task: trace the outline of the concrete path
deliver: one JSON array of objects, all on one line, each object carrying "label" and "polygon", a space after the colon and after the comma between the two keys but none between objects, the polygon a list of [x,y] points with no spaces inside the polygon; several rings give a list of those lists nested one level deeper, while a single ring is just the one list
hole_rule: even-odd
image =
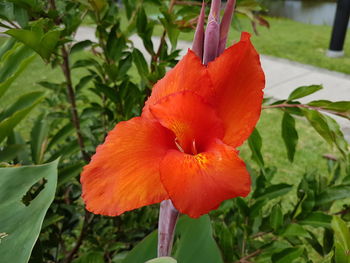
[{"label": "concrete path", "polygon": [[[339,73],[283,59],[262,55],[261,56],[261,63],[266,76],[266,81],[265,96],[280,99],[287,98],[291,91],[300,86],[316,84],[322,84],[324,89],[301,100],[303,102],[307,102],[313,100],[319,100],[323,99],[336,101],[341,100],[350,100],[350,75]],[[77,31],[76,39],[80,41],[85,39],[96,40],[93,28],[82,27]],[[337,119],[350,141],[350,121],[338,117]],[[136,35],[131,37],[133,44],[145,54],[148,54],[143,47],[142,41]],[[187,50],[191,45],[189,42],[179,41],[178,46],[182,51],[181,55],[185,54]],[[153,41],[155,46],[157,47],[159,43],[159,38],[154,38]],[[145,59],[149,59],[148,55]]]}]

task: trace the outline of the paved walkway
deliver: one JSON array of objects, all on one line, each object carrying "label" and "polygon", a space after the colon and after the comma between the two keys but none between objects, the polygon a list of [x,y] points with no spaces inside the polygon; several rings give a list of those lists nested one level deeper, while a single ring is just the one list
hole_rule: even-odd
[{"label": "paved walkway", "polygon": [[[307,85],[318,84],[322,84],[324,89],[315,93],[300,100],[304,103],[313,100],[319,100],[323,99],[335,101],[344,100],[350,100],[350,75],[344,74],[315,67],[279,58],[263,55],[261,55],[261,63],[266,76],[266,81],[265,96],[277,99],[283,99],[287,98],[291,91],[298,87]],[[88,27],[82,27],[77,31],[76,39],[79,41],[86,39],[96,41],[93,29]],[[337,120],[340,124],[349,142],[350,140],[350,121],[338,117]],[[141,39],[135,35],[131,37],[131,38],[135,46],[141,50],[145,55],[146,59],[150,59],[150,58],[144,48]],[[190,47],[191,43],[183,41],[178,41],[178,48],[182,50],[180,54],[184,55]],[[155,37],[152,39],[156,48],[159,44],[159,38]]]}]

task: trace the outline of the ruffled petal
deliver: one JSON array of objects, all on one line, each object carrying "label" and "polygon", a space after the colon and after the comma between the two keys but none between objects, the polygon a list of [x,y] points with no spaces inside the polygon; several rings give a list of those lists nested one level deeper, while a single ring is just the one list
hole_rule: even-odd
[{"label": "ruffled petal", "polygon": [[86,208],[93,213],[111,216],[119,215],[126,211],[159,202],[169,198],[160,180],[159,166],[162,159],[168,150],[175,147],[173,134],[158,123],[154,121],[147,120],[137,117],[128,121],[118,123],[114,129],[109,133],[104,143],[98,147],[96,153],[89,164],[84,167],[81,177],[82,189],[83,193],[82,196],[86,204]]},{"label": "ruffled petal", "polygon": [[178,143],[182,148],[184,152],[196,154],[197,150],[199,152],[204,150],[207,144],[214,138],[222,138],[224,134],[223,125],[221,120],[217,116],[214,109],[210,105],[206,103],[202,97],[190,91],[182,91],[167,96],[158,101],[156,104],[150,106],[150,111],[163,126],[174,132]]},{"label": "ruffled petal", "polygon": [[166,74],[163,78],[156,83],[152,90],[152,94],[148,99],[143,110],[142,116],[146,116],[149,117],[149,106],[155,104],[162,98],[173,93],[187,90],[195,92],[205,97],[209,97],[213,95],[213,90],[209,76],[205,66],[203,66],[200,59],[195,55],[193,51],[188,50],[188,52],[178,63],[175,67],[168,72]]},{"label": "ruffled petal", "polygon": [[207,213],[219,206],[222,201],[239,196],[247,196],[250,191],[251,180],[243,161],[239,158],[235,149],[222,143],[219,139],[211,144],[206,152],[195,155],[184,154],[175,150],[170,150],[162,161],[160,168],[162,182],[170,197],[175,207],[181,212],[195,218]]},{"label": "ruffled petal", "polygon": [[225,128],[225,135],[223,141],[227,144],[236,147],[242,144],[249,136],[253,130],[260,116],[262,100],[263,100],[263,89],[265,85],[265,78],[260,63],[259,56],[250,41],[250,35],[247,33],[242,33],[240,42],[227,49],[215,60],[208,64],[208,69],[213,86],[215,94],[212,98],[217,108],[218,116],[223,120]]}]

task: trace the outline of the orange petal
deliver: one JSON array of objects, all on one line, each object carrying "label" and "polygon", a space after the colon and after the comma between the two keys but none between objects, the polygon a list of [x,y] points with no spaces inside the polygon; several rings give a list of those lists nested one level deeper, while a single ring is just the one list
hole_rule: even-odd
[{"label": "orange petal", "polygon": [[161,179],[175,207],[181,212],[195,218],[207,213],[219,206],[222,201],[239,196],[247,196],[250,191],[250,177],[247,171],[244,163],[238,156],[236,150],[231,147],[224,144],[221,141],[217,140],[211,144],[207,151],[196,155],[184,154],[175,150],[170,150],[162,161],[160,167]]},{"label": "orange petal", "polygon": [[224,132],[222,122],[217,116],[214,109],[210,105],[206,103],[202,97],[190,91],[182,91],[167,96],[158,101],[158,103],[150,106],[150,111],[159,122],[165,127],[173,131],[179,144],[184,152],[194,154],[198,151],[204,151],[207,144],[214,138],[222,139]]},{"label": "orange petal", "polygon": [[187,90],[196,92],[196,93],[206,97],[211,95],[213,90],[211,83],[206,67],[203,66],[200,59],[195,55],[193,51],[189,50],[188,49],[188,53],[180,60],[176,66],[172,69],[160,80],[156,83],[152,90],[152,94],[147,101],[145,106],[143,110],[143,116],[149,116],[149,106],[155,104],[157,101],[166,96],[177,92]]},{"label": "orange petal", "polygon": [[217,107],[218,116],[223,120],[225,128],[225,135],[223,141],[227,144],[236,147],[242,144],[250,135],[259,118],[261,110],[261,106],[263,98],[263,89],[265,85],[265,78],[260,63],[259,56],[250,41],[250,35],[242,32],[241,41],[227,49],[215,61],[208,63],[208,69],[215,91],[215,97],[213,97],[214,102]]},{"label": "orange petal", "polygon": [[159,123],[137,117],[125,122],[118,123],[114,129],[109,133],[104,143],[98,147],[96,153],[89,164],[85,166],[81,176],[83,198],[86,204],[86,208],[93,213],[111,216],[119,215],[126,211],[162,201],[169,198],[160,181],[159,167],[160,162],[168,149],[174,148],[174,136]]}]

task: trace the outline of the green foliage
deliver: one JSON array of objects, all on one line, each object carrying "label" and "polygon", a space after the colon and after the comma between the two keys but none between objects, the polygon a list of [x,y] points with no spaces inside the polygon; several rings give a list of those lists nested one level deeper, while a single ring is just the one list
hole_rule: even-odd
[{"label": "green foliage", "polygon": [[0,168],[0,183],[1,187],[0,200],[0,211],[1,215],[0,219],[1,231],[0,236],[1,244],[0,249],[1,257],[3,262],[27,262],[29,258],[34,245],[39,235],[45,215],[50,205],[54,198],[55,194],[57,178],[57,161],[51,163],[39,166],[8,167],[4,168]]}]

